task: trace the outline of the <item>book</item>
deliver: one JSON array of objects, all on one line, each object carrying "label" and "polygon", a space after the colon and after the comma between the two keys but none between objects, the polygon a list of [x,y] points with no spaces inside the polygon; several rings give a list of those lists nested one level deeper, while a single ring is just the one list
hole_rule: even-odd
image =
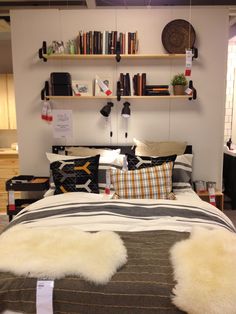
[{"label": "book", "polygon": [[142,73],[142,77],[141,84],[142,84],[141,89],[141,95],[145,95],[146,80],[146,73]]},{"label": "book", "polygon": [[[102,80],[102,81],[108,88],[111,92],[112,94],[113,92],[113,81],[112,77],[108,75],[109,76],[104,76],[100,77],[99,75],[99,79]],[[100,87],[97,81],[97,79],[95,79],[95,96],[105,96],[106,94]]]},{"label": "book", "polygon": [[92,82],[92,81],[73,80],[72,80],[72,87],[73,95],[76,96],[91,96],[93,95]]}]

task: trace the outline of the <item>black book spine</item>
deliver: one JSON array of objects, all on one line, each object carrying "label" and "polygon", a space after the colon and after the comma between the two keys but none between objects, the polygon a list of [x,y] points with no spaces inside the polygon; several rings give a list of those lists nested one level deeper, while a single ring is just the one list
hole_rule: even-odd
[{"label": "black book spine", "polygon": [[129,73],[126,73],[125,79],[126,81],[126,96],[130,96],[131,95],[130,82],[130,77]]},{"label": "black book spine", "polygon": [[88,31],[86,34],[86,54],[90,54],[90,49],[89,48],[90,46],[89,33]]},{"label": "black book spine", "polygon": [[109,54],[113,53],[111,52],[112,42],[112,34],[110,31],[108,34],[108,54]]},{"label": "black book spine", "polygon": [[134,96],[137,96],[138,94],[138,77],[136,73],[133,78],[133,82],[134,92]]},{"label": "black book spine", "polygon": [[113,42],[114,50],[114,54],[116,54],[117,49],[116,51],[117,47],[117,31],[114,31],[114,44]]},{"label": "black book spine", "polygon": [[146,73],[142,73],[142,85],[141,90],[142,88],[141,92],[141,95],[145,95],[146,80]]},{"label": "black book spine", "polygon": [[124,74],[122,73],[120,73],[120,90],[121,96],[124,96]]},{"label": "black book spine", "polygon": [[80,54],[83,54],[83,34],[84,33],[80,32]]}]

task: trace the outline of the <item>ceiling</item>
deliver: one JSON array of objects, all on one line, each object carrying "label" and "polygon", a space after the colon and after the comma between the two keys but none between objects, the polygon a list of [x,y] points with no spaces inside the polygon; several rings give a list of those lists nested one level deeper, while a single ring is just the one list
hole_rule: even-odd
[{"label": "ceiling", "polygon": [[140,7],[145,7],[149,6],[153,7],[162,6],[183,6],[194,5],[215,5],[225,5],[236,9],[236,0],[11,0],[3,1],[5,0],[0,0],[0,35],[7,32],[10,32],[10,20],[9,13],[11,9],[36,9],[49,8],[70,9],[75,8],[92,9],[108,7]]},{"label": "ceiling", "polygon": [[175,5],[179,6],[192,4],[193,5],[227,5],[231,6],[236,5],[236,0],[11,0],[3,1],[5,0],[0,0],[0,12],[9,12],[10,9],[29,8],[64,8],[68,8],[75,7],[79,8],[83,7],[88,8],[94,8],[107,6],[111,7],[112,6],[149,6],[147,5],[156,6],[168,6]]}]

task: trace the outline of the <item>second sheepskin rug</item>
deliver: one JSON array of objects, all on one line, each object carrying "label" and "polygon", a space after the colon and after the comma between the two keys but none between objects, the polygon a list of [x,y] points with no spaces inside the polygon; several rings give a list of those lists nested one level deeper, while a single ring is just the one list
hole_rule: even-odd
[{"label": "second sheepskin rug", "polygon": [[16,274],[39,278],[48,278],[52,279],[61,278],[67,275],[76,275],[80,276],[86,280],[99,284],[103,284],[107,283],[119,268],[127,262],[127,251],[119,235],[110,231],[103,231],[92,233],[81,231],[75,227],[31,228],[20,225],[13,227],[0,236],[0,250],[1,254],[0,263],[0,271],[12,272]]},{"label": "second sheepskin rug", "polygon": [[189,239],[184,240],[177,243],[172,247],[170,252],[171,256],[171,261],[174,268],[174,278],[177,283],[173,291],[173,303],[180,309],[185,311],[190,314],[236,314],[236,234],[221,228],[213,230],[209,230],[197,227],[193,230]]}]

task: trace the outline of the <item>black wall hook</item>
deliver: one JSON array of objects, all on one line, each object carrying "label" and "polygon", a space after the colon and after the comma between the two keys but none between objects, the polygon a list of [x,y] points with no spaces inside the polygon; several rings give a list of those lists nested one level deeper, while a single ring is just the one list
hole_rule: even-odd
[{"label": "black wall hook", "polygon": [[198,48],[193,47],[192,49],[192,53],[193,55],[192,60],[193,58],[197,59],[198,57]]},{"label": "black wall hook", "polygon": [[47,96],[49,96],[49,82],[47,81],[45,81],[44,87],[41,91],[41,100],[47,100]]},{"label": "black wall hook", "polygon": [[193,99],[194,101],[197,97],[197,92],[193,85],[193,81],[191,79],[189,82],[189,87],[192,91],[192,97],[188,99],[191,100]]},{"label": "black wall hook", "polygon": [[47,54],[47,46],[46,41],[43,41],[42,46],[38,51],[38,55],[41,60],[42,58],[44,62],[47,62],[47,58],[46,58],[42,55]]}]

